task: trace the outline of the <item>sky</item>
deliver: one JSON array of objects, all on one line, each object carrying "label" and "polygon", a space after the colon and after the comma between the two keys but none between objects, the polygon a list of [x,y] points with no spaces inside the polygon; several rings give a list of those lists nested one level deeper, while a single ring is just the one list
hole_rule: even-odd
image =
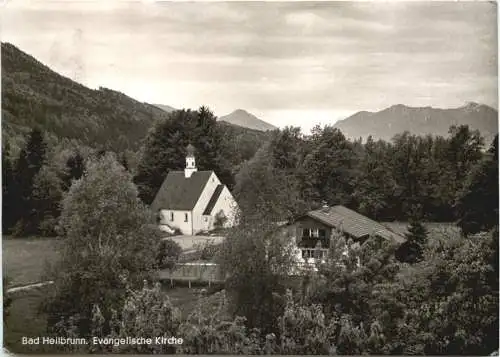
[{"label": "sky", "polygon": [[104,87],[120,91],[141,101],[181,108],[196,108],[206,104],[220,117],[240,107],[277,126],[295,125],[307,130],[316,124],[331,124],[360,110],[377,111],[398,103],[411,106],[458,107],[472,100],[498,108],[496,4],[487,2],[176,2],[103,0],[97,1],[36,1],[14,0],[3,6],[1,22],[1,40],[15,45],[58,72],[92,88]]}]

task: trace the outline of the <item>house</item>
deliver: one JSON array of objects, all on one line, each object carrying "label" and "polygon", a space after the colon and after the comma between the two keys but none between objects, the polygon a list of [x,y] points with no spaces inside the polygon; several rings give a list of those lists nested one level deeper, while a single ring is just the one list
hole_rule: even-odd
[{"label": "house", "polygon": [[345,207],[339,205],[332,207],[325,207],[317,210],[311,211],[295,220],[292,224],[287,227],[287,234],[294,239],[298,261],[302,263],[312,263],[317,260],[324,261],[328,253],[332,240],[336,237],[335,233],[340,231],[348,240],[350,239],[356,244],[363,244],[368,238],[373,236],[399,244],[405,243],[405,238],[401,235],[394,232],[385,226],[371,219]]},{"label": "house", "polygon": [[235,224],[238,210],[238,205],[228,188],[221,183],[214,171],[198,171],[195,162],[194,148],[191,144],[187,147],[186,166],[184,171],[170,171],[156,195],[151,205],[151,209],[158,214],[158,222],[162,230],[178,230],[185,235],[194,235],[200,232],[207,232],[218,227],[230,227]]}]

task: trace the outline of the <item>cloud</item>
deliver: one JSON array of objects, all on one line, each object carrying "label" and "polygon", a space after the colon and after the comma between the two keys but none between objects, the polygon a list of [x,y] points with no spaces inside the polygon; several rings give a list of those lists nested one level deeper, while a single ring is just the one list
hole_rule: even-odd
[{"label": "cloud", "polygon": [[482,2],[408,2],[245,2],[223,3],[159,2],[124,2],[116,0],[97,2],[91,1],[67,2],[63,8],[59,2],[22,1],[8,4],[4,10],[2,40],[11,42],[61,73],[93,86],[104,86],[120,90],[141,100],[181,107],[196,107],[205,103],[222,115],[236,108],[252,110],[277,119],[277,114],[296,112],[295,118],[303,117],[305,112],[321,113],[321,117],[360,110],[376,110],[398,103],[413,105],[448,107],[461,105],[465,101],[475,101],[497,106],[497,59],[496,4]]}]

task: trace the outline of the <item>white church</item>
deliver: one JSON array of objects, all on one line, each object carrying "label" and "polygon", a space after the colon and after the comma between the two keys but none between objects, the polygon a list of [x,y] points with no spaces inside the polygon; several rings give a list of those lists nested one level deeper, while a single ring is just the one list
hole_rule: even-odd
[{"label": "white church", "polygon": [[160,229],[167,231],[178,229],[183,235],[194,235],[201,232],[208,232],[216,228],[235,226],[239,208],[229,189],[221,183],[214,171],[197,171],[194,153],[195,149],[191,144],[187,147],[186,166],[184,171],[170,171],[156,195],[151,205],[151,209],[158,214]]}]

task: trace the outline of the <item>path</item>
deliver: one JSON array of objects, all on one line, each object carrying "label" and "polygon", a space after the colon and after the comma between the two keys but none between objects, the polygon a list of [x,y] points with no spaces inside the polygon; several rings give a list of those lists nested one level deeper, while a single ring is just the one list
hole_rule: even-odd
[{"label": "path", "polygon": [[13,293],[17,292],[30,290],[34,288],[42,287],[48,285],[50,285],[54,283],[53,281],[45,281],[47,282],[43,282],[28,284],[29,285],[18,286],[10,288],[7,289],[6,293]]}]

